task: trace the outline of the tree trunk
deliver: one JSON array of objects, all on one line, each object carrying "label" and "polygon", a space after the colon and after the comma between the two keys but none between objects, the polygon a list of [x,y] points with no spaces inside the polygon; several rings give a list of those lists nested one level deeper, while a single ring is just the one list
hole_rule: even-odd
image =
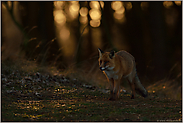
[{"label": "tree trunk", "polygon": [[152,63],[154,67],[154,74],[160,77],[158,78],[159,80],[162,76],[163,78],[167,72],[166,70],[167,64],[166,65],[168,58],[167,60],[166,46],[165,31],[165,26],[163,10],[163,2],[151,2],[149,5],[149,12],[150,18],[149,23],[150,21],[150,28],[152,43],[153,45]]}]

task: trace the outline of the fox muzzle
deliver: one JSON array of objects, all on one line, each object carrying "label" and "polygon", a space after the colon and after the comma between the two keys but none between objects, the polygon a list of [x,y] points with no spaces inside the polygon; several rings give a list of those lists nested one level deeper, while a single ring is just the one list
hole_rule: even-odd
[{"label": "fox muzzle", "polygon": [[103,71],[107,68],[101,67],[100,66],[100,70]]}]

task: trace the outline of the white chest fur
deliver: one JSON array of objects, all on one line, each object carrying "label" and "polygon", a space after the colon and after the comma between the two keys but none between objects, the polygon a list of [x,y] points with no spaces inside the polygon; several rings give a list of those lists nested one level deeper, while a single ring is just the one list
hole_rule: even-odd
[{"label": "white chest fur", "polygon": [[113,78],[114,79],[118,79],[118,75],[115,74],[119,72],[117,71],[109,70],[108,72],[107,70],[105,71],[104,72],[110,80],[111,79]]}]

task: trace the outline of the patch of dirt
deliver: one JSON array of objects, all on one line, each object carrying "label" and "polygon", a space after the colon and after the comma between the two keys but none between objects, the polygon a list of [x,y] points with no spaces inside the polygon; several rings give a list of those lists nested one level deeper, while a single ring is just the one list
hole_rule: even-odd
[{"label": "patch of dirt", "polygon": [[121,95],[119,100],[113,101],[108,101],[109,95],[109,90],[103,89],[86,83],[76,78],[69,78],[62,74],[54,75],[44,73],[44,74],[37,72],[26,73],[15,70],[9,70],[3,69],[1,74],[2,90],[1,94],[2,96],[2,121],[182,121],[182,100],[177,100],[163,97],[159,96],[155,93],[150,93],[147,99],[137,95],[134,99],[130,99],[130,92],[122,91]]}]

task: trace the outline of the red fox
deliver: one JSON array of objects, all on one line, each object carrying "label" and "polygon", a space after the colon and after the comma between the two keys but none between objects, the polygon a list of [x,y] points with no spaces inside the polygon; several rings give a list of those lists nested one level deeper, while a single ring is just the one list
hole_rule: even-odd
[{"label": "red fox", "polygon": [[98,48],[99,54],[99,65],[100,69],[106,76],[110,84],[110,96],[109,100],[115,100],[119,98],[120,90],[120,82],[122,78],[126,78],[128,81],[131,87],[132,91],[131,99],[134,99],[135,97],[135,91],[139,94],[143,96],[143,97],[147,97],[148,93],[141,83],[137,75],[136,68],[135,60],[133,56],[129,53],[123,50],[116,53],[113,51],[104,53],[100,48]]}]

